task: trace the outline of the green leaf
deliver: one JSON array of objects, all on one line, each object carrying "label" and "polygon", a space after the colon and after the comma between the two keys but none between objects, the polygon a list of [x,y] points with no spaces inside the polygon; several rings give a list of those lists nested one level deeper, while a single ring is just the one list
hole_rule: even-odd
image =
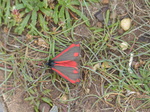
[{"label": "green leaf", "polygon": [[2,24],[2,18],[0,16],[0,27]]},{"label": "green leaf", "polygon": [[52,100],[51,99],[46,97],[42,97],[41,99],[45,102],[49,104],[51,107],[52,105]]},{"label": "green leaf", "polygon": [[64,0],[58,0],[58,5],[59,3],[62,7],[63,4],[63,6],[67,4],[66,3]]},{"label": "green leaf", "polygon": [[66,7],[62,6],[59,12],[59,19],[62,19],[64,22],[65,20],[64,12],[65,8]]},{"label": "green leaf", "polygon": [[68,11],[69,10],[65,10],[65,12],[67,20],[67,27],[70,28],[71,26],[71,20],[70,15]]},{"label": "green leaf", "polygon": [[82,14],[84,13],[82,13],[78,10],[71,6],[68,7],[68,8],[75,13],[81,17],[85,22],[88,27],[90,24],[87,17],[84,15]]},{"label": "green leaf", "polygon": [[43,91],[44,94],[47,94],[52,90],[48,89]]},{"label": "green leaf", "polygon": [[99,2],[99,0],[90,0],[90,2]]},{"label": "green leaf", "polygon": [[28,97],[23,100],[27,101],[34,100],[35,97],[31,96],[32,97]]},{"label": "green leaf", "polygon": [[46,22],[42,14],[40,12],[39,14],[40,26],[42,27],[43,31],[48,31],[49,29],[47,26],[48,23]]},{"label": "green leaf", "polygon": [[108,25],[110,16],[110,10],[108,10],[107,9],[106,14],[105,24]]},{"label": "green leaf", "polygon": [[15,29],[15,33],[16,31],[19,35],[20,34],[24,31],[24,29],[27,25],[28,22],[31,15],[29,13],[24,19],[20,25],[20,26]]},{"label": "green leaf", "polygon": [[31,10],[27,8],[25,8],[25,13],[29,13]]},{"label": "green leaf", "polygon": [[32,14],[31,20],[32,20],[31,24],[35,26],[37,21],[37,13],[35,9],[34,11],[33,9]]},{"label": "green leaf", "polygon": [[29,13],[24,19],[21,24],[22,27],[24,28],[27,24],[31,15]]},{"label": "green leaf", "polygon": [[29,11],[33,10],[33,6],[32,5],[34,4],[30,5],[26,0],[22,0],[23,3],[25,7],[29,9]]},{"label": "green leaf", "polygon": [[40,9],[44,7],[44,3],[39,1],[35,4],[37,4],[37,7],[41,8]]},{"label": "green leaf", "polygon": [[82,6],[87,6],[85,7],[90,6],[90,4],[84,0],[83,2],[82,0]]},{"label": "green leaf", "polygon": [[54,12],[53,16],[54,22],[56,25],[58,22],[58,9],[59,5],[56,5],[55,9],[54,7]]},{"label": "green leaf", "polygon": [[6,8],[6,11],[5,16],[7,17],[4,18],[4,22],[5,24],[9,23],[10,11],[10,1],[8,0]]},{"label": "green leaf", "polygon": [[36,92],[32,89],[27,90],[32,94],[34,95],[35,93]]},{"label": "green leaf", "polygon": [[48,6],[48,1],[47,0],[43,0],[43,5],[46,9]]},{"label": "green leaf", "polygon": [[34,10],[37,12],[41,9],[37,6],[35,6]]},{"label": "green leaf", "polygon": [[39,111],[38,107],[34,107],[34,111],[36,112],[40,112]]},{"label": "green leaf", "polygon": [[27,2],[29,1],[27,0],[22,0],[22,1],[25,7],[28,3]]},{"label": "green leaf", "polygon": [[71,3],[69,4],[74,5],[80,5],[80,2],[78,1],[71,1]]},{"label": "green leaf", "polygon": [[24,4],[17,4],[16,7],[17,10],[25,8]]},{"label": "green leaf", "polygon": [[53,13],[54,12],[50,9],[48,8],[44,9],[46,8],[41,8],[40,11],[41,11],[47,16],[48,16],[52,17]]},{"label": "green leaf", "polygon": [[2,23],[2,20],[3,14],[1,9],[0,12],[0,27]]}]

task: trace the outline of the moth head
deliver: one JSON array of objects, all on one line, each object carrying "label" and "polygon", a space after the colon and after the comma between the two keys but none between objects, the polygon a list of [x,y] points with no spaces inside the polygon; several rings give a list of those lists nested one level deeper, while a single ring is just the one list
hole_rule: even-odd
[{"label": "moth head", "polygon": [[53,67],[55,63],[54,60],[49,60],[48,63],[45,64],[51,67]]}]

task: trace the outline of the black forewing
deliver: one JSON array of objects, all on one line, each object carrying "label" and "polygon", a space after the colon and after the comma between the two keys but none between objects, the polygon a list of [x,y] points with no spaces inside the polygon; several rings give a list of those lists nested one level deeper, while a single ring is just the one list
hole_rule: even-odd
[{"label": "black forewing", "polygon": [[[53,68],[57,69],[59,71],[64,75],[68,77],[68,78],[72,80],[76,80],[80,78],[80,69],[76,67],[72,67],[58,66],[54,66]],[[75,70],[79,72],[78,73],[74,73],[73,71]],[[66,79],[65,77],[60,74],[58,75],[60,75]],[[56,72],[58,73],[57,70]],[[70,80],[69,79],[69,81],[70,81]]]},{"label": "black forewing", "polygon": [[[53,58],[53,60],[55,60],[55,61],[65,61],[65,60],[78,60],[79,57],[80,55],[80,53],[81,51],[80,51],[80,46],[74,46],[74,47],[70,47],[72,44],[68,47],[59,54],[58,55],[60,55],[59,57],[56,56],[56,58]],[[74,53],[79,53],[79,56],[76,57],[74,56]],[[79,45],[79,42],[74,43],[75,45]],[[68,49],[68,50],[65,52],[66,49]],[[62,53],[62,55],[60,55]],[[70,48],[69,47],[70,47]],[[69,49],[68,48],[69,48]]]}]

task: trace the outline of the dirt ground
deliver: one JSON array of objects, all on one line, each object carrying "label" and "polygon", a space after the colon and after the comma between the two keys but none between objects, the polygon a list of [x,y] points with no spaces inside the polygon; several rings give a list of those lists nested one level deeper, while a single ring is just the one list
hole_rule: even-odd
[{"label": "dirt ground", "polygon": [[[69,84],[70,91],[69,96],[61,92],[63,89],[62,85],[58,85],[60,84],[58,83],[55,84],[56,87],[53,86],[52,82],[43,82],[43,85],[45,85],[45,88],[51,90],[49,96],[52,100],[55,105],[59,108],[60,112],[68,112],[69,109],[70,111],[71,112],[132,112],[132,108],[136,108],[143,103],[142,100],[136,100],[139,98],[149,98],[149,96],[139,93],[134,94],[130,96],[128,100],[129,100],[131,101],[125,102],[128,101],[124,97],[120,97],[120,102],[116,102],[116,99],[118,94],[111,94],[107,96],[106,95],[107,100],[100,97],[103,95],[102,90],[102,85],[106,82],[104,81],[103,81],[101,77],[94,74],[92,74],[94,79],[97,79],[94,81],[90,82],[83,82],[83,86],[82,84],[77,85],[73,85]],[[84,12],[89,19],[92,26],[101,27],[103,27],[103,21],[104,20],[100,21],[94,16],[97,12],[105,7],[109,8],[113,14],[111,16],[113,20],[119,16],[120,16],[120,20],[121,19],[125,17],[129,17],[137,21],[132,21],[132,24],[136,27],[140,27],[141,24],[143,24],[147,21],[142,21],[142,20],[146,14],[144,10],[146,10],[144,4],[142,0],[136,0],[136,1],[133,8],[132,4],[133,5],[132,3],[130,9],[126,9],[124,0],[115,0],[107,4],[96,3],[89,7],[91,14],[89,14],[89,11],[85,8],[84,7]],[[7,94],[2,94],[6,92],[7,91],[1,91],[1,95],[3,101],[1,102],[5,102],[6,112],[34,112],[34,106],[30,104],[32,102],[26,101],[25,102],[24,98],[27,94],[23,87],[18,87],[14,88],[13,92],[11,91]],[[133,32],[128,35],[121,37],[122,40],[130,42],[130,41],[134,41],[135,37],[136,34],[137,39],[135,39],[139,42],[141,42],[150,43],[150,33],[145,33],[143,36],[143,32],[140,30],[135,28]],[[89,37],[92,36],[92,32],[83,23],[75,28],[74,33],[75,33],[77,38],[81,37],[90,41]],[[5,42],[5,34],[2,29],[0,32],[1,42]],[[4,73],[1,69],[0,72],[0,83],[2,83],[4,79]],[[117,107],[117,103],[121,103],[127,106],[129,105],[132,107],[124,108],[125,106],[121,107]],[[150,109],[143,109],[145,108],[138,110],[138,112],[150,112]],[[73,101],[69,101],[61,102],[60,100],[61,98],[68,99],[68,97]],[[83,77],[88,79],[87,75],[88,77],[88,72],[83,72],[84,76]],[[141,27],[146,31],[150,30],[149,29],[148,27]],[[122,33],[123,31],[121,29],[116,33]],[[11,50],[10,46],[9,48],[8,46],[8,51]],[[42,55],[41,53],[42,57],[46,57],[46,55]],[[111,9],[115,5],[115,9]],[[134,7],[134,12],[131,11]],[[20,47],[23,47],[17,43]],[[92,19],[90,15],[92,15]],[[150,104],[146,106],[150,106]],[[50,111],[46,111],[44,112],[48,112]],[[10,39],[10,37],[7,38]]]}]

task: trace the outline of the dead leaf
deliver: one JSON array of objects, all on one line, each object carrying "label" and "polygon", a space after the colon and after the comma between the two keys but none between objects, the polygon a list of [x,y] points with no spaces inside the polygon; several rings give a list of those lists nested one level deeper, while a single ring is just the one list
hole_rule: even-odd
[{"label": "dead leaf", "polygon": [[38,38],[37,44],[40,46],[48,48],[48,44],[46,43],[44,39],[40,38]]},{"label": "dead leaf", "polygon": [[55,32],[56,32],[57,28],[58,27],[52,27],[52,31]]},{"label": "dead leaf", "polygon": [[85,91],[87,94],[90,93],[90,89],[88,88],[86,89],[85,90]]},{"label": "dead leaf", "polygon": [[143,65],[145,64],[145,61],[140,60],[140,64]]},{"label": "dead leaf", "polygon": [[38,42],[38,40],[34,40],[34,43],[37,44]]},{"label": "dead leaf", "polygon": [[109,43],[105,44],[111,49],[113,50],[117,50],[117,47],[112,45]]},{"label": "dead leaf", "polygon": [[126,50],[127,50],[128,46],[128,43],[126,42],[122,42],[120,45],[120,46],[123,51]]},{"label": "dead leaf", "polygon": [[100,63],[98,63],[94,65],[92,69],[95,71],[99,68],[100,68]]},{"label": "dead leaf", "polygon": [[127,90],[126,96],[130,96],[131,94],[135,94],[137,92],[133,91]]},{"label": "dead leaf", "polygon": [[63,102],[67,102],[68,98],[69,97],[65,94],[64,94],[60,97],[60,101]]},{"label": "dead leaf", "polygon": [[27,39],[28,40],[29,40],[33,39],[33,35],[28,34],[26,35]]},{"label": "dead leaf", "polygon": [[145,61],[140,60],[139,62],[133,62],[132,65],[135,69],[137,69],[141,66],[145,64]]},{"label": "dead leaf", "polygon": [[109,2],[109,0],[102,0],[102,4],[108,4]]},{"label": "dead leaf", "polygon": [[111,67],[109,62],[103,62],[101,66],[101,67],[107,69],[105,68],[110,68]]},{"label": "dead leaf", "polygon": [[8,33],[9,29],[6,27],[4,27],[4,32],[7,33]]},{"label": "dead leaf", "polygon": [[96,25],[97,27],[102,28],[103,25],[102,22],[97,22]]},{"label": "dead leaf", "polygon": [[125,33],[124,32],[124,30],[122,29],[118,29],[118,33],[121,34]]},{"label": "dead leaf", "polygon": [[113,11],[110,16],[110,19],[116,19],[117,17],[117,12],[115,11]]}]

